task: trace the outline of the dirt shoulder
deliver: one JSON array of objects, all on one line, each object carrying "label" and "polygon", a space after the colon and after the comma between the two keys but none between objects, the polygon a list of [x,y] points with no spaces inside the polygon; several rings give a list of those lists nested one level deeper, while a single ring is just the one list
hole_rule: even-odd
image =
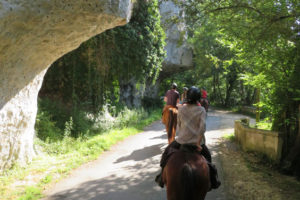
[{"label": "dirt shoulder", "polygon": [[220,160],[223,171],[225,189],[227,193],[228,200],[245,200],[243,199],[252,200],[295,200],[300,199],[300,181],[297,181],[296,178],[284,175],[280,173],[269,163],[263,161],[263,159],[252,153],[248,153],[242,152],[234,142],[223,138],[219,146],[220,154]]}]

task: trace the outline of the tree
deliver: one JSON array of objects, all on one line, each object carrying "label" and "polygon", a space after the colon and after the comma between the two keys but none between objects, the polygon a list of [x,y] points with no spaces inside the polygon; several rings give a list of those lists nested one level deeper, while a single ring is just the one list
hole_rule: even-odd
[{"label": "tree", "polygon": [[[186,17],[189,24],[191,37],[196,38],[198,29],[205,29],[210,32],[209,25],[213,24],[215,29],[214,32],[216,40],[209,43],[204,51],[214,45],[217,40],[229,47],[232,54],[230,62],[234,61],[239,66],[239,70],[229,69],[232,72],[236,71],[244,86],[250,85],[261,90],[261,101],[259,106],[266,110],[271,116],[273,120],[273,130],[284,131],[285,138],[285,142],[283,154],[285,159],[289,160],[290,166],[300,166],[292,163],[299,163],[299,159],[294,156],[288,156],[294,153],[290,150],[299,149],[300,143],[295,140],[298,132],[299,114],[298,108],[300,97],[300,82],[299,78],[300,58],[300,41],[300,3],[296,0],[268,0],[264,1],[256,0],[231,0],[217,1],[203,0],[199,1],[195,0],[188,0],[181,3],[186,9]],[[228,78],[235,80],[235,72]],[[227,88],[229,93],[231,89],[228,84]],[[217,62],[213,63],[216,67]]]}]

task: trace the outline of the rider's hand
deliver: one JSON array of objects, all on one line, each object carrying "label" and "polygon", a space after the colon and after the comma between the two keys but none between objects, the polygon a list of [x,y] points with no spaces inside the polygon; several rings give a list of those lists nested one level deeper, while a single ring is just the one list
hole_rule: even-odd
[{"label": "rider's hand", "polygon": [[198,152],[202,151],[202,147],[199,145],[197,145],[197,151],[200,151]]}]

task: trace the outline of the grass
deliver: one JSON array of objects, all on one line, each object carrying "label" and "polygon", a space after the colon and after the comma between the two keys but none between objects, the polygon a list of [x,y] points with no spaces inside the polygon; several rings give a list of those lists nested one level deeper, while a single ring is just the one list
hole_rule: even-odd
[{"label": "grass", "polygon": [[234,133],[226,133],[228,134],[224,134],[223,138],[230,141],[234,141],[235,140],[235,136]]},{"label": "grass", "polygon": [[259,122],[254,125],[250,125],[251,128],[254,128],[264,130],[272,130],[272,123],[266,120],[263,120]]},{"label": "grass", "polygon": [[74,169],[87,162],[97,159],[102,152],[108,150],[113,145],[131,135],[137,134],[142,131],[144,127],[161,118],[161,110],[156,110],[147,117],[143,119],[139,119],[137,123],[131,123],[126,127],[119,129],[113,129],[97,135],[81,137],[78,138],[64,137],[62,141],[58,141],[53,143],[46,143],[40,140],[36,139],[35,146],[39,148],[39,154],[28,166],[15,166],[11,169],[4,172],[4,173],[0,178],[0,199],[11,200],[35,200],[43,197],[43,191],[49,187],[52,184],[60,180],[67,175]]},{"label": "grass", "polygon": [[264,121],[266,120],[262,121],[261,121],[257,123],[257,128],[260,129],[267,130],[271,130],[272,126],[272,123],[268,121]]}]

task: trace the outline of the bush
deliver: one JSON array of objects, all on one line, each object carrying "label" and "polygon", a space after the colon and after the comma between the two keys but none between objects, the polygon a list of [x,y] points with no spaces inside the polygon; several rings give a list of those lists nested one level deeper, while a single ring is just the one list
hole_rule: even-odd
[{"label": "bush", "polygon": [[61,129],[57,127],[56,122],[52,121],[51,118],[52,118],[50,114],[48,112],[44,111],[39,111],[41,112],[38,112],[36,120],[35,128],[37,135],[37,137],[44,141],[56,141],[62,138],[62,133],[63,133]]},{"label": "bush", "polygon": [[[121,107],[116,108],[109,105],[105,105],[102,110],[97,113],[88,113],[78,109],[74,109],[70,111],[66,108],[61,106],[59,103],[45,99],[39,99],[39,107],[37,117],[36,125],[35,127],[38,138],[47,143],[53,143],[59,141],[68,140],[71,138],[83,138],[88,136],[102,133],[112,129],[120,129],[131,126],[139,127],[142,120],[147,119],[149,116],[150,109],[146,110],[142,108],[130,110],[126,107],[121,108]],[[68,145],[59,143],[57,146],[63,145],[67,148]],[[58,153],[59,150],[54,150],[54,153]],[[61,150],[64,152],[67,150]]]},{"label": "bush", "polygon": [[[149,116],[149,113],[143,109],[135,109],[131,110],[126,107],[122,107],[124,108],[118,112],[120,113],[114,115],[116,116],[114,118],[109,111],[108,105],[106,105],[103,110],[96,115],[94,115],[93,128],[92,127],[93,132],[103,132],[109,130],[113,128],[123,128],[125,127],[138,125],[139,122]],[[93,114],[90,114],[89,118],[93,118]]]},{"label": "bush", "polygon": [[163,106],[163,101],[161,99],[157,98],[153,98],[145,96],[142,99],[142,105],[144,109],[148,110],[152,110],[156,108],[162,108]]}]

